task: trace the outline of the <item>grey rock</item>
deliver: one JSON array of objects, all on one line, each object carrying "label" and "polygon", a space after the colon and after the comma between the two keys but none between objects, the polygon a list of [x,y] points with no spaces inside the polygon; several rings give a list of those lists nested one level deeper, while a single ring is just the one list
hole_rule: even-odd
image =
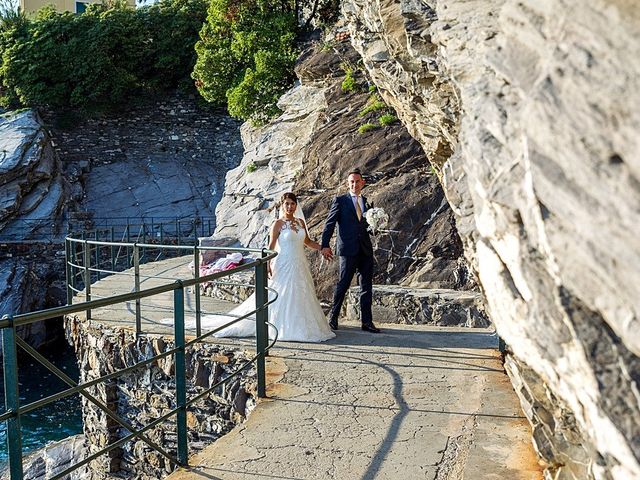
[{"label": "grey rock", "polygon": [[[640,479],[640,403],[638,395],[640,340],[640,177],[637,132],[640,127],[639,16],[633,2],[595,1],[542,4],[533,0],[441,1],[347,0],[342,4],[353,42],[378,89],[423,148],[442,181],[468,258],[486,295],[489,315],[521,366],[535,373],[532,382],[549,391],[549,405],[545,410],[577,440],[578,450],[548,434],[548,478],[572,478],[569,465],[587,461],[585,478]],[[382,41],[391,55],[387,62],[372,58]]]},{"label": "grey rock", "polygon": [[[423,289],[402,287],[393,285],[374,285],[373,294],[372,310],[374,323],[419,324],[443,326],[490,327],[490,322],[484,310],[484,300],[481,294],[475,292],[438,289]],[[359,287],[353,287],[348,290],[343,309],[344,316],[349,319],[359,321],[360,317],[359,292]]]},{"label": "grey rock", "polygon": [[[59,162],[55,156],[49,135],[45,131],[37,114],[31,110],[16,112],[10,112],[0,116],[0,185],[2,189],[0,196],[0,239],[7,241],[34,240],[45,239],[50,241],[56,237],[60,229],[61,211],[65,198],[66,183],[61,175]],[[46,219],[46,222],[26,220],[35,218]]]},{"label": "grey rock", "polygon": [[[48,479],[83,460],[85,456],[84,439],[84,435],[76,435],[63,440],[49,443],[44,447],[28,455],[23,461],[23,474],[25,480],[43,480]],[[80,480],[86,478],[87,472],[85,467],[81,467],[64,477],[67,480]]]}]

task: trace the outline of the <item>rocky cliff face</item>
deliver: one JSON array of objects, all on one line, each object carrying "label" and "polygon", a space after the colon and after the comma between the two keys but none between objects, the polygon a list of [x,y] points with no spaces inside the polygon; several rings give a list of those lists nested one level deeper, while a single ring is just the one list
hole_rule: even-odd
[{"label": "rocky cliff face", "polygon": [[[383,127],[378,125],[379,112],[364,112],[374,97],[362,75],[355,79],[359,85],[354,92],[345,92],[341,87],[348,66],[358,63],[358,57],[348,41],[342,40],[323,45],[317,44],[306,51],[298,62],[297,71],[301,83],[282,97],[279,104],[284,113],[268,126],[256,129],[247,124],[242,127],[245,154],[241,164],[227,175],[225,193],[216,210],[217,223],[216,238],[251,246],[265,246],[269,226],[277,216],[277,203],[282,193],[293,190],[298,196],[306,216],[311,236],[319,239],[332,197],[346,192],[346,178],[349,171],[357,167],[365,173],[367,183],[364,193],[371,204],[388,212],[390,219],[386,228],[375,236],[376,264],[374,283],[400,284],[433,288],[472,288],[473,284],[462,258],[462,246],[455,229],[453,214],[446,201],[436,175],[429,166],[420,146],[399,122]],[[317,252],[308,252],[320,298],[330,299],[338,264],[323,265]],[[370,131],[360,133],[359,129],[364,123],[378,124]]]},{"label": "rocky cliff face", "polygon": [[513,352],[508,369],[534,427],[534,442],[548,465],[547,478],[640,478],[640,328],[640,145],[637,134],[640,124],[640,10],[631,1],[542,2],[531,0],[430,1],[344,0],[343,5],[353,43],[380,92],[422,146],[431,163],[441,169],[441,180],[454,213],[467,257],[477,273],[496,327]]},{"label": "rocky cliff face", "polygon": [[[18,112],[11,112],[0,115],[0,231],[5,239],[14,237],[24,240],[33,240],[42,235],[49,236],[57,232],[59,225],[59,215],[65,199],[64,194],[66,185],[63,179],[60,162],[56,158],[49,136],[36,113],[30,109]],[[46,222],[34,222],[29,219],[46,219]]]}]

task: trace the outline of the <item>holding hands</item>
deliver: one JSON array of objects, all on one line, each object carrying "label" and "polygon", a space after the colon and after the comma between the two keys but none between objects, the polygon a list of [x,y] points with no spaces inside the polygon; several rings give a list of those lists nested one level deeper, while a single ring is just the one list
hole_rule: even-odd
[{"label": "holding hands", "polygon": [[333,260],[333,253],[330,247],[325,247],[321,249],[321,253],[325,259],[329,261]]}]

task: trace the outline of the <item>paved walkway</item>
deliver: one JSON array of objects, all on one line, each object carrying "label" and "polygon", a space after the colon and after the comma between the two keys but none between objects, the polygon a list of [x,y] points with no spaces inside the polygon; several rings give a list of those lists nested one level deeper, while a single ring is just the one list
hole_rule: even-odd
[{"label": "paved walkway", "polygon": [[489,331],[454,328],[437,328],[395,325],[383,325],[384,333],[377,335],[365,333],[355,326],[340,327],[337,338],[321,344],[281,343],[272,352],[269,362],[270,385],[267,399],[260,402],[247,421],[189,460],[193,468],[178,471],[167,478],[171,480],[202,479],[363,479],[435,479],[439,480],[482,479],[537,480],[543,478],[530,441],[530,427],[523,415],[508,378],[501,367],[496,338]]},{"label": "paved walkway", "polygon": [[[496,337],[486,330],[380,324],[383,334],[363,333],[357,325],[342,325],[336,338],[320,344],[278,342],[268,361],[268,398],[259,402],[247,421],[189,460],[191,469],[178,471],[169,476],[170,480],[203,479],[241,480],[272,479],[303,480],[311,479],[476,480],[483,479],[538,480],[543,477],[530,441],[531,431],[500,362]],[[172,317],[172,296],[171,292],[142,300],[143,332],[170,333],[170,328],[160,320]],[[142,275],[162,275],[162,279],[145,279],[142,288],[166,282],[176,277],[189,278],[188,256],[141,266]],[[133,303],[128,305],[95,310],[92,317],[102,323],[133,327],[135,307]],[[131,291],[132,277],[112,275],[91,286],[95,295],[107,295]],[[234,304],[203,297],[203,311],[228,311]],[[219,339],[220,343],[237,343],[253,350],[255,341],[248,339]],[[193,316],[193,295],[187,294],[185,315]]]},{"label": "paved walkway", "polygon": [[[141,327],[143,333],[163,333],[168,334],[172,332],[173,316],[173,291],[163,293],[141,299]],[[141,282],[140,288],[145,289],[173,282],[177,279],[192,279],[193,275],[189,267],[192,257],[188,256],[183,256],[140,265]],[[94,309],[91,316],[93,320],[106,325],[130,328],[135,328],[135,301]],[[121,274],[108,276],[92,284],[91,289],[92,300],[119,294],[134,292],[134,282],[133,269],[129,269]],[[237,304],[223,300],[201,295],[201,310],[203,315],[209,313],[225,313],[234,308]],[[185,288],[185,319],[193,324],[195,316],[195,299],[194,288]],[[74,303],[84,301],[84,291],[74,297]],[[195,328],[187,328],[187,333],[194,334]],[[84,318],[84,311],[78,315]]]}]

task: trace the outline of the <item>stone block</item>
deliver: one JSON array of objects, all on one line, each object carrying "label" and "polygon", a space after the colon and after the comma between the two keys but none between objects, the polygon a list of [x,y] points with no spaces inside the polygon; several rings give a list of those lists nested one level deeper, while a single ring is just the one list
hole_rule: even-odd
[{"label": "stone block", "polygon": [[[375,323],[420,324],[446,326],[488,327],[490,322],[485,312],[481,294],[475,292],[440,289],[424,289],[404,287],[395,285],[374,285],[372,307],[373,319]],[[352,287],[348,291],[343,309],[343,313],[346,318],[353,320],[359,320],[360,316],[359,297],[359,287]]]}]

